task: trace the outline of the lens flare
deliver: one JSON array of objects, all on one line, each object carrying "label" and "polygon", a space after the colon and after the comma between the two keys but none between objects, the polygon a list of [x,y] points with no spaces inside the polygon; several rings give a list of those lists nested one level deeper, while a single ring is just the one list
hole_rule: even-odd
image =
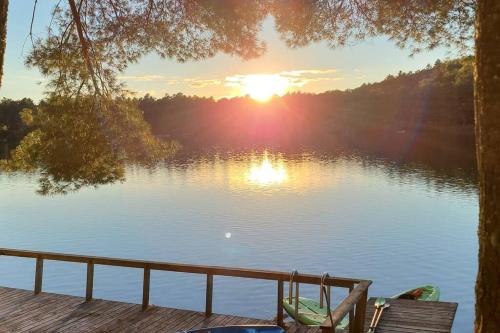
[{"label": "lens flare", "polygon": [[243,78],[241,90],[243,95],[249,95],[251,98],[260,102],[264,102],[268,101],[271,97],[276,95],[281,96],[285,94],[289,89],[291,84],[289,79],[280,75],[276,74],[256,74],[254,75],[248,75]]}]

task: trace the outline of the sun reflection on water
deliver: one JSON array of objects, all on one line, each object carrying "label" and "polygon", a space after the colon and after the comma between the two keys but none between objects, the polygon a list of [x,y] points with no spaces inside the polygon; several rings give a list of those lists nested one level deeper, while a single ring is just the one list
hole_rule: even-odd
[{"label": "sun reflection on water", "polygon": [[[262,151],[258,152],[237,154],[225,156],[218,156],[208,159],[201,159],[195,162],[173,167],[175,171],[169,173],[172,183],[181,186],[192,184],[198,188],[205,188],[211,191],[224,188],[241,193],[263,193],[267,194],[276,193],[304,193],[312,191],[320,191],[326,188],[330,188],[340,180],[348,175],[351,180],[357,179],[351,170],[353,165],[339,160],[326,162],[310,155],[290,156],[280,153]],[[144,185],[150,188],[154,184],[148,183]]]},{"label": "sun reflection on water", "polygon": [[261,160],[252,161],[248,175],[247,179],[251,183],[259,185],[265,186],[284,183],[288,178],[286,167],[284,161],[281,159],[274,161],[271,160],[266,152],[263,156]]}]

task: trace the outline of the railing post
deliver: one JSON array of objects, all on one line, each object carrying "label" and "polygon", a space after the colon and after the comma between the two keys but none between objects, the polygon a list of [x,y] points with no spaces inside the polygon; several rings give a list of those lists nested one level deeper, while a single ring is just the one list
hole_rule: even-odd
[{"label": "railing post", "polygon": [[278,280],[277,293],[277,311],[276,322],[278,326],[282,327],[284,326],[283,321],[283,309],[284,289],[284,284],[283,280]]},{"label": "railing post", "polygon": [[150,269],[147,265],[144,269],[143,287],[143,291],[142,310],[145,311],[148,307],[149,303],[150,285]]},{"label": "railing post", "polygon": [[94,263],[91,261],[87,263],[87,271],[86,290],[86,301],[88,302],[92,301],[93,295],[93,287],[94,267]]},{"label": "railing post", "polygon": [[42,288],[43,265],[43,258],[39,257],[37,257],[36,262],[35,280],[34,287],[34,292],[35,294],[39,294],[41,292]]},{"label": "railing post", "polygon": [[[349,313],[349,333],[354,333],[354,307]],[[353,291],[354,287],[353,285],[349,287],[349,294]]]},{"label": "railing post", "polygon": [[355,309],[354,328],[354,332],[357,333],[363,333],[364,329],[365,314],[366,312],[367,295],[368,291],[366,289],[356,305]]},{"label": "railing post", "polygon": [[209,317],[212,313],[212,308],[213,288],[213,275],[211,274],[207,274],[206,287],[206,300],[205,315]]},{"label": "railing post", "polygon": [[295,321],[298,322],[299,308],[299,283],[297,280],[295,283],[295,290],[296,288],[295,295],[295,312],[294,310],[295,318],[296,318]]}]

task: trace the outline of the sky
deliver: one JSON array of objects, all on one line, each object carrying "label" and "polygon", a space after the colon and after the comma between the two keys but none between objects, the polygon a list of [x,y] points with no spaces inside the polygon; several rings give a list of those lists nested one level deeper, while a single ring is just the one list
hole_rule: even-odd
[{"label": "sky", "polygon": [[[212,58],[195,62],[178,63],[173,60],[162,59],[154,54],[147,55],[118,75],[119,80],[125,83],[127,89],[141,96],[147,93],[155,97],[178,93],[219,98],[262,93],[262,83],[267,83],[270,88],[274,87],[276,94],[297,91],[317,93],[337,89],[343,90],[357,87],[364,83],[382,81],[388,74],[396,74],[400,71],[414,71],[433,63],[438,59],[450,58],[457,54],[454,50],[440,49],[429,51],[410,57],[410,50],[397,48],[394,43],[385,37],[374,38],[340,49],[331,49],[324,43],[317,43],[298,49],[289,49],[275,31],[273,21],[271,16],[264,21],[261,37],[267,44],[267,52],[259,58],[244,61],[236,57],[220,54]],[[37,101],[43,98],[45,89],[44,80],[36,68],[27,68],[23,63],[32,46],[28,37],[34,0],[16,0],[9,3],[6,55],[4,61],[4,76],[0,96],[15,99],[29,97]],[[34,36],[43,37],[50,22],[51,11],[58,0],[44,0],[38,2],[33,29]],[[281,83],[286,87],[278,89]],[[253,91],[258,87],[261,91]]]}]

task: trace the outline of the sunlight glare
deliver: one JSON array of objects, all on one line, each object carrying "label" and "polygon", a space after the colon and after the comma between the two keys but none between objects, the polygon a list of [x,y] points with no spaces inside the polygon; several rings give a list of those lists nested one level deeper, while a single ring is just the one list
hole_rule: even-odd
[{"label": "sunlight glare", "polygon": [[248,178],[251,182],[256,184],[263,185],[267,185],[278,184],[282,183],[287,180],[287,173],[285,167],[282,163],[273,164],[269,159],[267,155],[265,155],[260,163],[251,166]]},{"label": "sunlight glare", "polygon": [[280,75],[276,74],[256,74],[254,75],[247,75],[242,81],[242,92],[244,95],[248,95],[253,99],[262,102],[268,101],[271,97],[276,95],[281,96],[285,94],[291,85],[289,79]]}]

